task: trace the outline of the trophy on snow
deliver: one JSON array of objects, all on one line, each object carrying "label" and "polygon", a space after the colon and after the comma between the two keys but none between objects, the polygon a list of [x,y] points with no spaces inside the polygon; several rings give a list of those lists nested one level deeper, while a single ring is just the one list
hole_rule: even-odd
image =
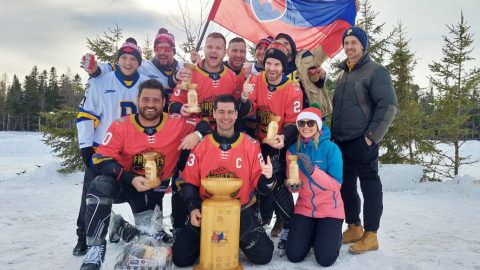
[{"label": "trophy on snow", "polygon": [[200,259],[199,264],[194,267],[195,270],[239,270],[244,268],[239,262],[240,217],[241,205],[239,200],[230,196],[239,190],[243,183],[242,179],[234,178],[206,178],[201,180],[201,184],[212,197],[207,199],[202,202],[202,208],[200,252]]}]

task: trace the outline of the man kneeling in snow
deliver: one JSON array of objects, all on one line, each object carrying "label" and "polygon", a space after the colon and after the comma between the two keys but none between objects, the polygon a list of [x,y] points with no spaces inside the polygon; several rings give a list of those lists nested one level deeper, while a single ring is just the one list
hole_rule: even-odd
[{"label": "man kneeling in snow", "polygon": [[[181,149],[191,149],[201,140],[201,133],[197,130],[201,129],[207,134],[210,129],[208,124],[202,125],[191,119],[186,119],[177,114],[168,115],[162,112],[164,104],[164,96],[162,84],[154,79],[143,82],[140,86],[137,102],[140,113],[118,119],[112,123],[102,143],[93,158],[95,167],[99,175],[94,179],[89,187],[86,197],[86,222],[87,226],[86,235],[89,248],[80,270],[91,270],[100,269],[106,250],[106,236],[112,207],[112,203],[129,202],[135,217],[141,216],[146,211],[152,211],[163,198],[162,188],[167,187],[174,168],[179,158]],[[144,176],[144,169],[143,154],[153,152],[157,154],[157,175],[161,181],[160,186],[152,188]],[[140,232],[120,218],[120,223],[116,217],[118,226],[112,226],[113,232],[120,232],[121,237],[127,242]]]},{"label": "man kneeling in snow", "polygon": [[202,216],[200,211],[201,201],[209,196],[206,190],[200,185],[201,179],[208,177],[217,177],[227,175],[243,179],[243,185],[234,197],[240,199],[241,206],[240,223],[240,248],[249,260],[256,264],[266,264],[270,262],[272,257],[274,246],[257,219],[255,212],[255,195],[257,191],[265,194],[270,193],[274,181],[272,165],[268,157],[266,165],[260,150],[260,144],[254,139],[242,132],[235,131],[234,125],[238,115],[236,101],[232,96],[222,95],[215,98],[213,116],[216,122],[216,131],[209,135],[191,152],[181,177],[185,181],[181,188],[182,196],[190,213],[190,218],[176,237],[173,246],[173,261],[176,266],[183,267],[194,265],[200,253],[200,227]]}]

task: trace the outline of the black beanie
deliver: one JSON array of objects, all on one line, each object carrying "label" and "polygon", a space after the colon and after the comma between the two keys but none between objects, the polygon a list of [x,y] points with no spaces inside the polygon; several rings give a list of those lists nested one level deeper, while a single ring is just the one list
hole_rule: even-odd
[{"label": "black beanie", "polygon": [[288,59],[287,61],[287,50],[286,46],[282,43],[277,41],[273,41],[268,47],[265,53],[264,62],[264,67],[266,62],[267,58],[272,58],[277,59],[281,62],[283,69],[287,68]]}]

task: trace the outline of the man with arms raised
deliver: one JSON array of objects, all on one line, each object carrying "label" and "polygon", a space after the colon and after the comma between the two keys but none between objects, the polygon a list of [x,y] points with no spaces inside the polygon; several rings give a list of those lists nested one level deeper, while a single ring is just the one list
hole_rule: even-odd
[{"label": "man with arms raised", "polygon": [[81,201],[80,208],[77,220],[77,230],[78,240],[76,245],[73,250],[73,255],[78,256],[85,255],[87,248],[85,236],[85,200],[86,192],[92,180],[95,176],[91,158],[97,148],[103,139],[106,132],[112,121],[123,116],[137,112],[135,101],[137,97],[139,84],[147,78],[139,74],[137,70],[142,61],[142,53],[136,42],[133,38],[129,38],[121,47],[118,52],[118,69],[103,76],[98,78],[93,78],[89,80],[85,95],[80,107],[76,122],[80,151],[86,167],[85,171]]}]

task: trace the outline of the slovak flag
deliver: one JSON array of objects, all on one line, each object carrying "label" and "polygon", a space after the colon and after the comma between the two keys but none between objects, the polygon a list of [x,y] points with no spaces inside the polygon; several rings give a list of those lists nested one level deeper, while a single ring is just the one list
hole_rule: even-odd
[{"label": "slovak flag", "polygon": [[356,0],[222,0],[215,0],[208,19],[216,22],[230,31],[255,43],[262,38],[269,36],[275,37],[278,33],[285,33],[290,35],[294,40],[298,49],[312,49],[321,45],[327,54],[331,58],[342,49],[342,37],[344,30],[355,24],[357,9]]}]

